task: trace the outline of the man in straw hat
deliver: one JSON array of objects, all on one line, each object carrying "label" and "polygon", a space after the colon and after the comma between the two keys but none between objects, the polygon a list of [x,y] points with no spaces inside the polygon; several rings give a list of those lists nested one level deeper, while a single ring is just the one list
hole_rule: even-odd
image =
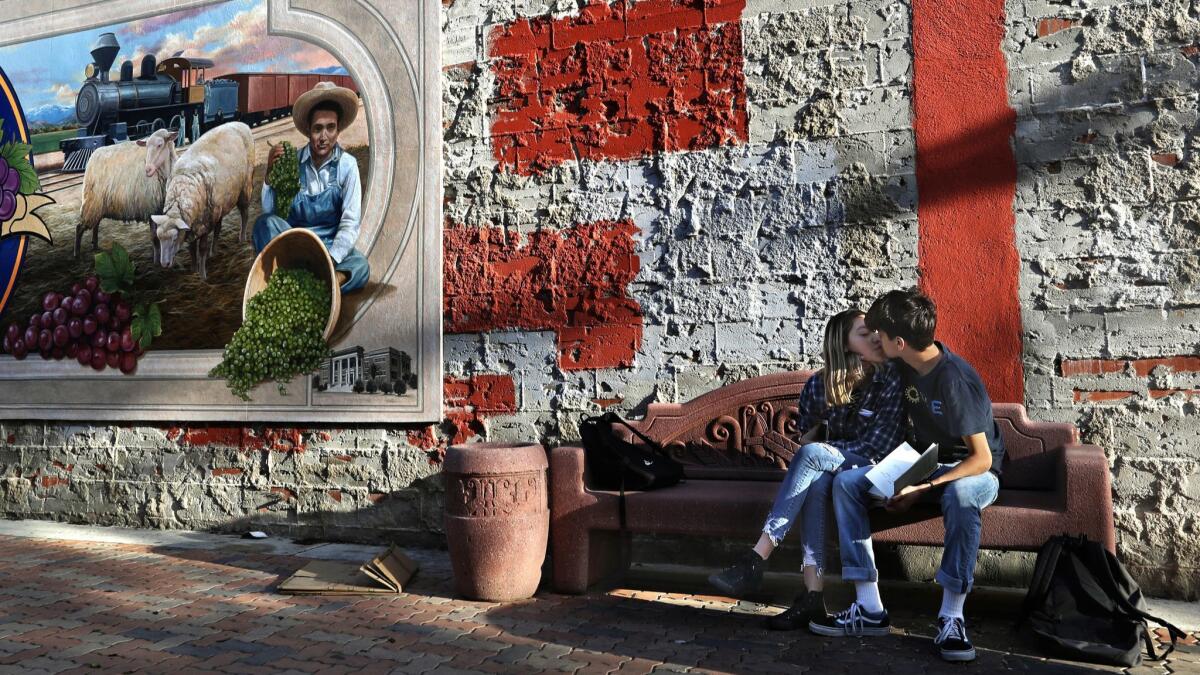
[{"label": "man in straw hat", "polygon": [[[321,82],[298,98],[293,108],[293,124],[310,140],[298,153],[300,185],[286,220],[275,214],[275,192],[268,183],[262,189],[262,213],[256,221],[253,231],[253,241],[256,251],[261,251],[271,239],[290,228],[303,227],[310,229],[324,242],[334,262],[342,294],[361,289],[370,277],[367,258],[355,248],[360,228],[361,202],[361,185],[356,159],[337,144],[339,133],[353,122],[358,112],[358,99],[352,90],[326,82]],[[284,150],[281,143],[273,147],[268,158],[267,175]]]}]

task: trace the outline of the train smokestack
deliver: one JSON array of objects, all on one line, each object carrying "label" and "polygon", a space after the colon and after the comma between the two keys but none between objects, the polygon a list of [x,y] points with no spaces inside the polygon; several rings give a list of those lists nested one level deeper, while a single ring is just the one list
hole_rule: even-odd
[{"label": "train smokestack", "polygon": [[102,33],[90,52],[97,68],[99,77],[102,82],[107,82],[109,78],[108,73],[118,54],[120,47],[114,33]]}]

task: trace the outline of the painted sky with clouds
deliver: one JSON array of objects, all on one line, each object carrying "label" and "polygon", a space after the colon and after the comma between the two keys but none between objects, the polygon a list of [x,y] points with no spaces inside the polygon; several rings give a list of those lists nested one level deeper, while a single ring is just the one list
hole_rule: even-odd
[{"label": "painted sky with clouds", "polygon": [[290,38],[267,35],[266,0],[232,0],[224,3],[185,10],[131,22],[0,48],[0,64],[11,80],[24,108],[28,110],[49,104],[73,106],[78,89],[84,78],[83,71],[91,59],[89,52],[99,35],[105,32],[114,32],[122,48],[111,70],[114,77],[125,59],[134,61],[136,71],[143,56],[152,52],[160,61],[182,50],[186,56],[210,58],[216,63],[209,76],[235,72],[307,72],[335,68],[341,65],[331,54],[312,44]]}]

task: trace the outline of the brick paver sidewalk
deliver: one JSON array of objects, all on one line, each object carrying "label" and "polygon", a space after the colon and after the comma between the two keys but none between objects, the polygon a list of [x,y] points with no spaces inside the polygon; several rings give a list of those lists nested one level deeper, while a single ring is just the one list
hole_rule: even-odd
[{"label": "brick paver sidewalk", "polygon": [[[564,672],[587,673],[667,671],[829,673],[912,673],[1021,671],[1067,673],[1093,671],[1089,667],[1044,661],[999,619],[971,623],[980,658],[970,666],[944,664],[933,655],[928,621],[894,607],[893,623],[908,630],[868,641],[823,639],[803,633],[782,634],[762,629],[760,616],[779,609],[694,595],[623,591],[579,597],[542,593],[532,600],[504,605],[454,599],[444,552],[409,551],[423,566],[409,593],[388,597],[296,597],[277,594],[273,587],[309,560],[287,555],[267,555],[237,541],[203,550],[0,536],[0,669],[6,672],[225,672],[248,673],[309,672]],[[1143,665],[1135,673],[1200,672],[1200,650],[1193,642],[1167,664]]]}]

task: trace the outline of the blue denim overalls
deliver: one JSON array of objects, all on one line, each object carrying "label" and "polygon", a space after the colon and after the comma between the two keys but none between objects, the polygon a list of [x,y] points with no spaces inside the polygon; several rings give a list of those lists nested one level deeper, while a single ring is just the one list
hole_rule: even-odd
[{"label": "blue denim overalls", "polygon": [[[256,220],[253,232],[255,251],[261,251],[269,241],[282,232],[293,227],[303,227],[309,229],[325,243],[327,249],[332,245],[337,234],[342,212],[342,190],[336,179],[337,162],[329,161],[319,171],[328,172],[325,176],[326,189],[315,195],[308,194],[303,170],[300,177],[301,188],[294,198],[287,221],[274,214],[263,214]],[[335,270],[346,272],[349,278],[340,288],[343,294],[357,290],[365,285],[369,275],[369,268],[366,258],[354,247],[340,263],[335,263]]]}]

